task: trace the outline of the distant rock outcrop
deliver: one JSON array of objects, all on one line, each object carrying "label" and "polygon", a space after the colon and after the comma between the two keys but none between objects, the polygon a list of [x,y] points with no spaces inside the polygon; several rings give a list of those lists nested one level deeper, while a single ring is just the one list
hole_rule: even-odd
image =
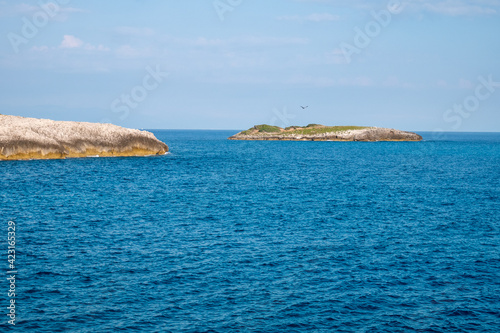
[{"label": "distant rock outcrop", "polygon": [[315,124],[311,124],[305,127],[295,126],[291,126],[284,129],[276,126],[264,125],[258,125],[230,137],[229,140],[277,140],[300,141],[421,141],[422,137],[415,133],[402,131],[393,129],[373,127],[345,126],[327,126]]},{"label": "distant rock outcrop", "polygon": [[63,121],[57,121],[4,115],[0,115],[0,160],[39,159],[53,159],[95,156],[140,156],[165,154],[168,150],[168,146],[159,140],[150,132],[124,128],[115,125],[109,124]]}]

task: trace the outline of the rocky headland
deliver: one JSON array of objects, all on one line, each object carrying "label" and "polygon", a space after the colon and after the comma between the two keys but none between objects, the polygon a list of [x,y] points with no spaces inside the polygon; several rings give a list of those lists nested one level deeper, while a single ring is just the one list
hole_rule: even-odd
[{"label": "rocky headland", "polygon": [[124,128],[119,126],[108,124],[48,120],[5,115],[0,115],[0,160],[49,159],[55,159],[96,156],[104,157],[111,156],[141,156],[165,154],[168,150],[168,146],[159,140],[150,132]]},{"label": "rocky headland", "polygon": [[327,126],[315,124],[311,124],[305,127],[297,126],[292,126],[284,128],[268,125],[257,125],[247,130],[230,137],[229,140],[277,140],[300,141],[421,141],[422,137],[415,133],[386,128],[353,126]]}]

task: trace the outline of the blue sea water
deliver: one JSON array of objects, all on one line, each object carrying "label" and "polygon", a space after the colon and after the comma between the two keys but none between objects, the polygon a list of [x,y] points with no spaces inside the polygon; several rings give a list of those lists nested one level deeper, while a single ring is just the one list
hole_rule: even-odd
[{"label": "blue sea water", "polygon": [[[258,142],[225,140],[237,131],[157,131],[152,131],[172,149],[166,156],[139,158],[92,158],[38,161],[5,161],[0,163],[0,189],[2,254],[7,252],[7,221],[16,221],[16,326],[9,325],[7,315],[0,321],[0,331],[39,332],[499,332],[500,321],[500,133],[449,133],[436,139],[432,133],[422,133],[424,142]],[[7,312],[9,283],[4,277],[0,286],[2,307]],[[7,254],[0,265],[7,272]]]}]

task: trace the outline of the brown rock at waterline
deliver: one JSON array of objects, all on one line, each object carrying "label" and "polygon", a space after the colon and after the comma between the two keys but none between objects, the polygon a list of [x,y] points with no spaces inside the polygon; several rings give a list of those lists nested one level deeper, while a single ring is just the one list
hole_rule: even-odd
[{"label": "brown rock at waterline", "polygon": [[298,141],[421,141],[422,137],[416,133],[403,131],[394,129],[374,127],[346,126],[328,126],[313,124],[304,127],[298,126],[291,126],[284,129],[280,127],[267,125],[257,125],[245,131],[235,134],[228,139],[232,140],[275,140]]},{"label": "brown rock at waterline", "polygon": [[28,118],[16,116],[0,115],[0,160],[49,159],[54,159],[95,156],[105,157],[110,156],[136,156],[161,155],[168,152],[168,146],[159,140],[150,132],[124,128],[116,125],[95,123],[64,121],[56,121],[44,119]]}]

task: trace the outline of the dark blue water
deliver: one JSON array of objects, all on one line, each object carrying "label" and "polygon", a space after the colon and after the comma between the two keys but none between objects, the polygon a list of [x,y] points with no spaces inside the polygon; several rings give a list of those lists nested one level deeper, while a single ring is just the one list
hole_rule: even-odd
[{"label": "dark blue water", "polygon": [[[435,139],[433,133],[423,133],[425,141],[416,143],[308,142],[253,142],[225,140],[237,131],[153,131],[172,148],[168,156],[143,158],[92,158],[43,161],[9,161],[0,163],[0,188],[2,253],[6,253],[7,221],[16,220],[17,310],[16,327],[7,324],[7,315],[1,320],[0,331],[39,332],[454,332],[498,332],[500,325],[500,134],[457,133]],[[6,312],[8,282],[3,278],[1,305]],[[7,271],[6,254],[1,265]]]}]

